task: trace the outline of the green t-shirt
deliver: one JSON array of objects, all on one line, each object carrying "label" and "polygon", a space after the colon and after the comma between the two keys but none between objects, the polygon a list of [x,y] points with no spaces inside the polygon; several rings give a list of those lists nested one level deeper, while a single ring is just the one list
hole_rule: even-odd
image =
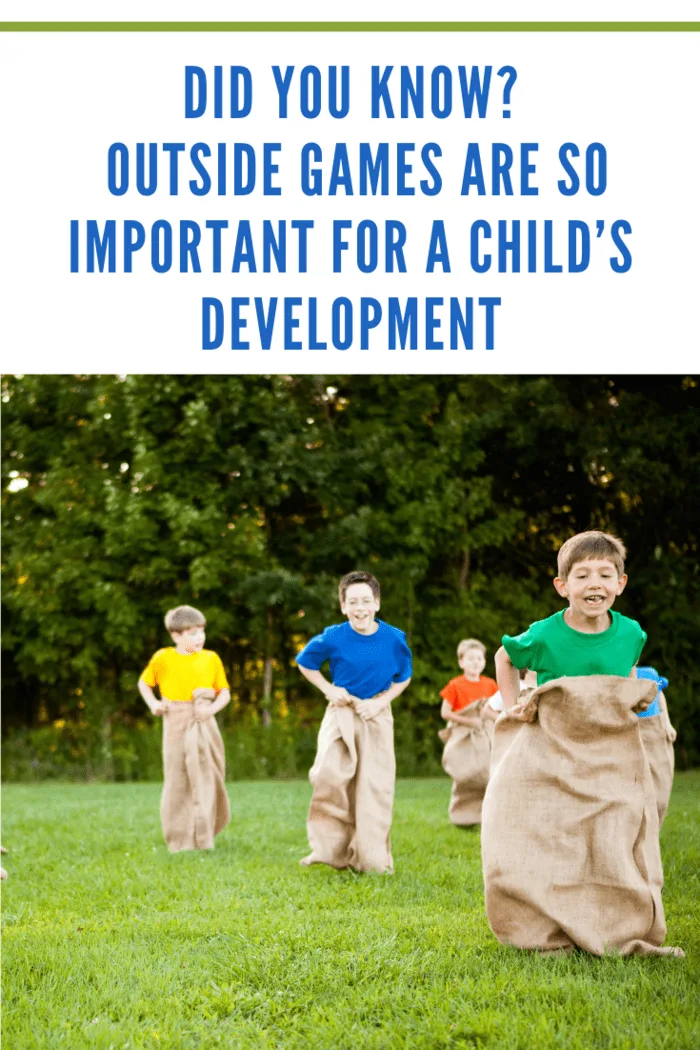
[{"label": "green t-shirt", "polygon": [[535,622],[524,632],[517,636],[503,635],[502,643],[515,667],[519,669],[528,668],[537,672],[538,686],[557,678],[600,674],[627,677],[638,661],[648,637],[637,622],[611,610],[611,625],[603,632],[592,634],[573,629],[565,622],[563,610],[545,619]]}]

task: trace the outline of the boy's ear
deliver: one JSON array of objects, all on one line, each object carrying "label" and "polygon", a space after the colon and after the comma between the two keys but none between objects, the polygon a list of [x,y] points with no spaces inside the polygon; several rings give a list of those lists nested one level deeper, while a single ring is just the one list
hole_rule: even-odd
[{"label": "boy's ear", "polygon": [[623,574],[618,577],[618,582],[616,594],[619,595],[622,593],[625,588],[628,578],[627,574]]},{"label": "boy's ear", "polygon": [[568,588],[565,579],[558,577],[553,579],[553,584],[557,592],[561,597],[566,598],[568,597]]}]

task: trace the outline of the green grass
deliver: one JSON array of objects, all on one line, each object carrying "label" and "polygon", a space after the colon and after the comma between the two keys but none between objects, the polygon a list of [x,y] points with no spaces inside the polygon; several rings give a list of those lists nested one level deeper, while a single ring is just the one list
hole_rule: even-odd
[{"label": "green grass", "polygon": [[4,839],[9,880],[4,885],[4,1046],[11,1048],[214,1048],[295,1048],[405,1050],[449,1048],[612,1048],[680,1050],[700,1046],[697,994],[699,978],[700,772],[677,777],[671,809],[662,833],[668,942],[686,948],[687,959],[646,958],[539,957],[499,945],[489,931],[483,907],[478,831],[453,829],[447,821],[448,780],[403,781],[398,784],[393,839],[396,874],[392,877],[300,868],[310,787],[301,781],[229,784],[234,817],[213,852],[168,855],[159,833],[159,785],[12,785],[4,788]]}]

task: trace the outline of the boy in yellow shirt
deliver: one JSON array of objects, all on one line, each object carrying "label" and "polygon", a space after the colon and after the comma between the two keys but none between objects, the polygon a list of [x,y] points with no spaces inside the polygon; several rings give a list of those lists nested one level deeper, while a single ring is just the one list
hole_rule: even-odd
[{"label": "boy in yellow shirt", "polygon": [[[164,783],[161,804],[161,818],[165,840],[171,851],[213,848],[214,838],[230,821],[230,809],[225,787],[225,761],[223,741],[214,716],[231,700],[229,686],[220,657],[212,651],[204,649],[206,621],[202,613],[190,606],[180,606],[166,613],[165,624],[175,646],[157,650],[138,681],[139,692],[154,715],[163,717],[163,745]],[[153,691],[156,686],[160,692],[158,698]]]}]

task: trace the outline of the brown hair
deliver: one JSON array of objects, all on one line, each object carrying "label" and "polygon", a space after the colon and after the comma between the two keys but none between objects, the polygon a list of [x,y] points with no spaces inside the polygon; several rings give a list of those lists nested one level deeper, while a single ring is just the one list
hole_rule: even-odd
[{"label": "brown hair", "polygon": [[346,594],[349,587],[354,584],[364,583],[370,587],[374,598],[379,601],[380,595],[380,586],[378,580],[370,573],[362,570],[358,570],[345,574],[339,582],[338,591],[341,604],[345,601]]},{"label": "brown hair", "polygon": [[485,658],[486,655],[486,647],[482,642],[476,639],[471,638],[461,640],[457,648],[457,658],[460,659],[464,653],[470,649],[476,649],[481,650]]},{"label": "brown hair", "polygon": [[206,627],[206,620],[202,613],[193,607],[186,605],[182,605],[168,611],[164,617],[165,626],[169,633],[178,633],[193,627]]},{"label": "brown hair", "polygon": [[608,559],[613,563],[619,575],[623,575],[626,553],[626,549],[622,541],[610,534],[595,530],[590,530],[576,535],[570,538],[563,544],[558,553],[557,560],[558,577],[565,580],[569,575],[576,563],[590,559]]}]

